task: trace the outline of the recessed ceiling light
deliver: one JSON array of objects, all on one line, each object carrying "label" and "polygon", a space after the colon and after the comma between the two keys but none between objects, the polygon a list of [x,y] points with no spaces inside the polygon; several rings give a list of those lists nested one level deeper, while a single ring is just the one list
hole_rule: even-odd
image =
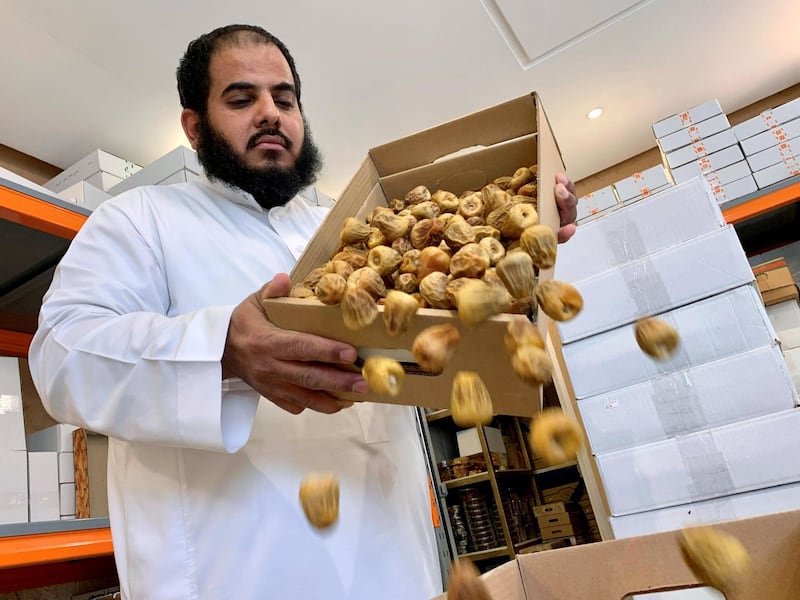
[{"label": "recessed ceiling light", "polygon": [[603,108],[601,107],[596,107],[588,112],[586,116],[587,116],[588,119],[595,119],[599,117],[603,114]]}]

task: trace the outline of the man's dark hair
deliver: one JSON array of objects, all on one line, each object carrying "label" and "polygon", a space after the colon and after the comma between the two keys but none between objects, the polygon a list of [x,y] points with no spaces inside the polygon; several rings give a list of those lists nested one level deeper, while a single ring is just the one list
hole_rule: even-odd
[{"label": "man's dark hair", "polygon": [[203,116],[206,114],[210,83],[209,65],[213,54],[223,48],[251,43],[262,44],[274,44],[281,52],[289,65],[293,78],[298,106],[302,113],[300,79],[290,52],[280,40],[259,26],[235,24],[218,28],[193,40],[189,45],[177,68],[177,80],[179,97],[182,107],[193,110]]}]

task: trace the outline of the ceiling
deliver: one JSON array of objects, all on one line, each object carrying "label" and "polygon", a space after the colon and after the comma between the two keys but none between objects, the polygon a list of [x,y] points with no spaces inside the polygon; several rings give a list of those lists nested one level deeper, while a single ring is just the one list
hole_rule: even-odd
[{"label": "ceiling", "polygon": [[[579,180],[656,145],[649,125],[659,119],[716,97],[729,113],[800,81],[800,3],[795,0],[549,0],[377,0],[268,2],[251,0],[139,0],[125,3],[105,0],[0,0],[0,142],[64,169],[98,147],[144,166],[184,141],[173,72],[189,40],[217,26],[235,22],[260,24],[283,40],[293,53],[303,82],[303,104],[314,135],[327,160],[317,187],[334,198],[341,192],[369,148],[535,90],[540,93],[572,179]],[[596,105],[605,108],[604,116],[591,122],[584,115]]]}]

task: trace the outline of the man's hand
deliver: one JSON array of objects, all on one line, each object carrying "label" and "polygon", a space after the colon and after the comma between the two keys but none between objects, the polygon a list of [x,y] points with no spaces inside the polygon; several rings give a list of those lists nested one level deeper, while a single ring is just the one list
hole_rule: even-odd
[{"label": "man's hand", "polygon": [[329,391],[366,393],[368,385],[359,373],[346,370],[340,367],[352,364],[357,358],[356,350],[348,344],[313,335],[280,329],[268,321],[261,302],[262,298],[287,296],[291,287],[288,275],[280,274],[237,306],[232,314],[222,360],[223,378],[239,377],[270,401],[291,413],[298,414],[306,408],[325,413],[334,413],[352,404],[335,398]]},{"label": "man's hand", "polygon": [[560,228],[558,232],[558,242],[563,243],[569,240],[574,234],[576,230],[575,222],[577,218],[577,204],[576,189],[574,183],[563,174],[560,173],[556,175],[555,190],[555,197],[559,212],[560,218]]}]

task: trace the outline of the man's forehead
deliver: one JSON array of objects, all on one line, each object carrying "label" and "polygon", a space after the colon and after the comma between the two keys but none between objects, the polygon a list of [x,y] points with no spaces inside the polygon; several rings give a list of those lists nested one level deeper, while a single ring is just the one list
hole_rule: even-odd
[{"label": "man's forehead", "polygon": [[243,43],[229,43],[216,49],[212,54],[209,66],[209,72],[212,86],[221,84],[225,86],[232,79],[239,79],[244,74],[249,73],[253,75],[268,73],[276,75],[293,84],[293,78],[288,62],[278,47],[271,43],[247,41]]}]

